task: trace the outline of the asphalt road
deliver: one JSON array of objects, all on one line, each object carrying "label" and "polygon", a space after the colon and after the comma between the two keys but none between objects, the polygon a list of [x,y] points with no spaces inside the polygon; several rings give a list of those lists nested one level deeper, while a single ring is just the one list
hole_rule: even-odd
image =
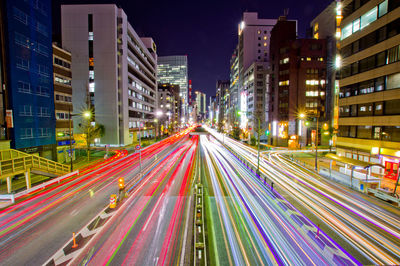
[{"label": "asphalt road", "polygon": [[[305,215],[315,224],[320,225],[321,229],[359,261],[364,264],[375,264],[398,265],[400,261],[400,213],[399,209],[381,201],[358,192],[322,177],[282,157],[278,151],[261,157],[260,162],[260,170],[267,178],[267,183],[275,183],[275,189],[293,204],[299,211]],[[238,154],[247,160],[253,167],[257,167],[257,151],[235,140],[225,137],[225,144]],[[222,141],[222,136],[218,133],[211,131],[214,135]]]},{"label": "asphalt road", "polygon": [[[108,204],[110,195],[118,192],[117,179],[123,175],[126,184],[140,184],[144,181],[139,174],[139,157],[138,153],[125,156],[121,156],[104,164],[95,166],[68,183],[60,185],[32,196],[28,199],[5,209],[0,212],[0,265],[40,265],[44,263],[61,247],[71,238],[73,232],[77,232]],[[142,152],[142,167],[144,172],[181,144],[183,136],[178,135],[146,148]]]},{"label": "asphalt road", "polygon": [[202,136],[200,141],[206,176],[205,180],[208,191],[207,223],[209,252],[211,265],[271,265],[275,264],[288,265],[324,265],[340,264],[353,265],[359,263],[336,243],[281,196],[276,190],[269,188],[247,167],[212,137]]},{"label": "asphalt road", "polygon": [[193,179],[192,174],[198,140],[197,136],[184,138],[170,153],[161,160],[153,165],[152,169],[146,176],[141,185],[136,187],[131,190],[128,197],[123,204],[117,211],[105,228],[90,241],[80,255],[73,260],[70,264],[85,263],[92,265],[131,265],[180,264],[185,262],[185,258],[190,257],[192,239],[190,229],[193,225],[191,188]]}]

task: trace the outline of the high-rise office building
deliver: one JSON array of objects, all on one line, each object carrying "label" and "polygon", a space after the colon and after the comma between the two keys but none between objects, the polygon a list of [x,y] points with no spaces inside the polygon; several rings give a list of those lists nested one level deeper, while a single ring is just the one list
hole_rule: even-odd
[{"label": "high-rise office building", "polygon": [[354,1],[346,0],[341,3],[343,17],[340,28],[340,56],[342,61],[340,69],[339,120],[339,135],[337,139],[337,154],[350,158],[362,161],[381,164],[385,166],[384,170],[377,167],[372,168],[374,172],[380,172],[387,176],[394,177],[398,174],[400,155],[400,20],[400,0],[384,0]]},{"label": "high-rise office building", "polygon": [[[157,117],[160,128],[161,131],[165,133],[170,133],[174,132],[178,129],[180,121],[180,107],[179,105],[180,101],[179,92],[180,90],[179,85],[164,84],[158,83],[158,98],[159,96],[158,105],[159,103],[158,110],[161,111],[161,115]],[[161,128],[161,125],[163,125],[163,128]]]},{"label": "high-rise office building", "polygon": [[25,152],[37,154],[50,159],[55,158],[55,124],[52,54],[51,35],[52,37],[51,1],[47,0],[36,1],[30,0],[9,0],[1,2],[1,20],[3,32],[2,41],[2,88],[8,94],[4,98],[8,116],[7,131],[8,137],[11,141],[11,147]]},{"label": "high-rise office building", "polygon": [[239,93],[239,63],[238,50],[238,46],[237,46],[234,51],[231,57],[230,64],[230,84],[229,93],[230,97],[229,106],[227,111],[228,115],[228,124],[231,125],[234,123],[238,123],[239,119],[238,114],[237,112],[240,110]]},{"label": "high-rise office building", "polygon": [[206,118],[207,105],[206,102],[206,94],[199,91],[195,91],[196,101],[197,108],[198,112],[198,122],[201,122],[205,120]]},{"label": "high-rise office building", "polygon": [[336,21],[336,17],[341,18],[338,14],[337,5],[337,1],[332,1],[320,14],[311,21],[308,38],[321,39],[325,39],[327,43],[326,58],[326,96],[325,107],[326,121],[329,125],[330,131],[332,134],[332,138],[331,145],[336,145],[336,140],[338,128],[338,120],[339,116],[338,103],[339,90],[337,89],[338,81],[338,72],[335,66],[335,62],[337,53],[337,44],[336,29],[337,25]]},{"label": "high-rise office building", "polygon": [[[62,26],[62,35],[63,47],[72,52],[72,85],[74,89],[73,102],[75,112],[82,112],[82,109],[90,107],[93,112],[94,122],[105,126],[105,135],[100,140],[100,144],[125,145],[136,141],[138,137],[139,125],[142,130],[142,136],[155,135],[154,124],[155,113],[157,105],[157,63],[156,46],[152,39],[139,37],[129,22],[127,16],[123,10],[112,4],[102,5],[65,5],[61,6]],[[79,131],[80,118],[74,117],[74,130]]]},{"label": "high-rise office building", "polygon": [[[325,122],[326,68],[326,40],[308,39],[297,39],[296,28],[297,30],[297,21],[287,21],[285,16],[281,16],[272,31],[271,38],[271,66],[273,70],[270,76],[270,116],[272,135],[271,141],[274,145],[296,147],[311,144],[312,140],[316,138],[316,131],[317,122]],[[307,127],[305,126],[304,119],[299,116],[302,112],[308,119],[316,122]],[[321,137],[319,137],[317,142],[321,143]],[[318,134],[322,132],[319,129]]]},{"label": "high-rise office building", "polygon": [[[251,128],[251,134],[254,135],[255,121],[259,119],[260,116],[258,114],[262,113],[262,120],[261,124],[265,125],[265,95],[266,81],[264,80],[257,81],[264,84],[255,90],[247,87],[255,84],[247,83],[249,80],[248,76],[254,67],[254,63],[257,62],[257,67],[263,69],[263,71],[269,69],[269,51],[271,31],[276,23],[276,19],[259,19],[257,12],[244,12],[242,21],[238,26],[238,49],[237,53],[238,59],[238,69],[239,73],[238,86],[238,102],[240,105],[241,116],[240,117],[240,124],[243,130]],[[258,73],[261,74],[266,75],[266,73]]]},{"label": "high-rise office building", "polygon": [[182,111],[183,111],[182,115],[187,115],[188,109],[189,100],[188,89],[188,61],[186,55],[179,55],[175,56],[158,56],[158,82],[162,83],[166,83],[179,85],[180,89],[180,95],[182,102]]},{"label": "high-rise office building", "polygon": [[226,96],[229,92],[229,89],[230,81],[226,80],[222,81],[218,80],[216,84],[216,99],[215,114],[214,119],[216,119],[216,122],[218,126],[218,129],[221,130],[224,126],[226,122],[225,119],[226,108],[227,104],[226,100]]}]

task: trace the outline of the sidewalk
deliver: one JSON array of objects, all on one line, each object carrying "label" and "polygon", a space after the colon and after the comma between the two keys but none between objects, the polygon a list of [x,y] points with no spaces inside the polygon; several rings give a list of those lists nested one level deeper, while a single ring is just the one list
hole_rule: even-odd
[{"label": "sidewalk", "polygon": [[[300,153],[292,153],[287,157],[291,158],[292,156],[295,161],[296,159],[298,163],[311,170],[315,170],[315,153],[304,153],[298,152]],[[393,193],[395,186],[396,180],[384,178],[372,172],[370,175],[371,178],[376,178],[380,180],[380,189],[384,190],[388,193]],[[318,153],[318,172],[321,173],[321,170],[328,170],[329,172],[330,166],[330,161],[331,159],[324,157],[322,153]],[[336,164],[332,164],[332,170],[338,174],[344,175],[340,170],[341,166],[335,163]],[[354,172],[356,172],[366,176],[368,170],[362,169],[354,169]],[[400,188],[397,189],[396,194],[400,195]],[[348,175],[345,176],[349,179],[351,177]],[[342,183],[347,183],[345,182],[339,182]],[[346,185],[350,185],[349,183]]]}]

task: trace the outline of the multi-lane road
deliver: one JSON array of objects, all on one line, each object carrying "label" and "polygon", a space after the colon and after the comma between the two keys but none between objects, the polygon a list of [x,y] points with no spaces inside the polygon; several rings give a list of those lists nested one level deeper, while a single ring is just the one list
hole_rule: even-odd
[{"label": "multi-lane road", "polygon": [[[141,154],[142,170],[139,174],[139,154],[122,152],[107,162],[92,166],[68,181],[32,195],[20,202],[0,212],[0,265],[40,265],[44,264],[83,265],[187,265],[196,263],[194,249],[194,236],[201,227],[195,227],[195,210],[199,205],[194,195],[195,185],[201,183],[204,189],[203,213],[205,238],[203,255],[209,265],[251,265],[290,264],[303,265],[400,264],[399,211],[394,207],[326,180],[275,152],[261,158],[261,178],[253,172],[257,163],[256,151],[241,143],[225,137],[222,145],[223,136],[210,129],[211,135],[189,135],[189,129],[144,149]],[[121,197],[116,209],[107,209],[110,194],[118,194],[118,177],[125,177],[126,197]],[[72,232],[86,232],[90,226],[90,237],[78,239],[78,247],[72,249]]]},{"label": "multi-lane road", "polygon": [[[267,177],[268,182],[273,182],[278,191],[297,208],[323,230],[363,264],[377,264],[398,265],[400,261],[400,213],[399,209],[376,199],[352,190],[334,182],[329,181],[299,165],[294,164],[277,152],[269,154],[264,154],[260,160],[260,170],[263,176]],[[236,153],[243,157],[255,167],[257,164],[257,151],[239,142],[226,137],[224,142]],[[213,135],[222,141],[224,136],[212,130]]]},{"label": "multi-lane road", "polygon": [[[126,184],[142,184],[146,175],[139,175],[139,153],[129,155],[120,156],[103,164],[93,166],[69,182],[39,193],[26,200],[2,210],[0,214],[0,265],[40,265],[46,262],[65,243],[71,238],[73,232],[77,232],[83,227],[101,210],[108,204],[110,195],[118,192],[117,179],[124,176]],[[183,132],[147,148],[141,153],[143,174],[169,154],[186,138],[188,132]]]},{"label": "multi-lane road", "polygon": [[345,251],[273,189],[269,188],[247,167],[212,137],[202,136],[200,142],[206,169],[205,173],[208,192],[210,222],[208,226],[208,233],[210,248],[216,263],[221,264],[228,262],[232,265],[270,265],[275,264],[286,265],[290,264],[299,265],[320,265],[345,264],[350,265],[359,263],[352,256]]}]

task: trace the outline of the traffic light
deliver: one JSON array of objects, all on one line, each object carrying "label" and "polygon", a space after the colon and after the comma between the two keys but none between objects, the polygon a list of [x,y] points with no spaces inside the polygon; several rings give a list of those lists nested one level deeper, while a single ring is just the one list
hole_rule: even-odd
[{"label": "traffic light", "polygon": [[265,136],[269,136],[270,135],[270,131],[268,130],[266,130],[265,134],[267,135]]},{"label": "traffic light", "polygon": [[123,190],[125,187],[124,180],[125,179],[121,177],[121,178],[118,179],[118,185],[120,190]]},{"label": "traffic light", "polygon": [[306,126],[309,126],[310,124],[309,120],[308,122],[307,120],[305,123]]}]

